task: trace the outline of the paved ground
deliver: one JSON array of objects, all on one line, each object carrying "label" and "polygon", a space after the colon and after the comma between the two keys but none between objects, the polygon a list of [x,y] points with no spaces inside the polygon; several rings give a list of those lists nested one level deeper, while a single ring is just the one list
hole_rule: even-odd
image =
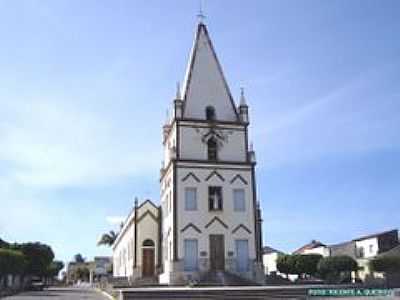
[{"label": "paved ground", "polygon": [[26,292],[10,297],[3,298],[9,300],[37,300],[41,299],[56,300],[73,300],[77,299],[96,300],[108,300],[108,298],[104,296],[100,293],[96,291],[88,289],[76,288],[52,288],[42,291],[36,291]]}]

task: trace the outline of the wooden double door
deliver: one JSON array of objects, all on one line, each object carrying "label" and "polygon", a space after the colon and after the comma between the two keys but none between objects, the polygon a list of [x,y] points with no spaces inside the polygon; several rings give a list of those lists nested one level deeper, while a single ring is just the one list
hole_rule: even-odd
[{"label": "wooden double door", "polygon": [[225,250],[224,235],[210,235],[209,237],[210,269],[210,270],[215,271],[221,271],[225,270]]},{"label": "wooden double door", "polygon": [[149,277],[154,276],[155,263],[155,259],[154,248],[143,248],[142,263],[142,277]]}]

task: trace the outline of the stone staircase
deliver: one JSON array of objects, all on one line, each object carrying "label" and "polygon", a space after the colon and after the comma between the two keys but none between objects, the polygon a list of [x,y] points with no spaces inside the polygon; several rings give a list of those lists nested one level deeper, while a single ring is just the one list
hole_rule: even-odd
[{"label": "stone staircase", "polygon": [[199,287],[195,288],[139,288],[126,290],[122,290],[120,294],[120,300],[184,300],[196,299],[197,300],[260,300],[275,299],[296,299],[305,300],[306,298],[307,290],[303,288],[286,288],[252,287],[214,287],[202,288]]},{"label": "stone staircase", "polygon": [[157,286],[159,285],[158,280],[159,279],[155,276],[151,277],[147,277],[139,278],[134,281],[132,285],[135,287],[144,287]]},{"label": "stone staircase", "polygon": [[110,279],[110,283],[113,287],[115,289],[127,287],[131,286],[130,285],[127,277],[113,277]]},{"label": "stone staircase", "polygon": [[236,275],[231,273],[221,271],[217,271],[215,272],[208,272],[204,274],[201,276],[199,282],[195,285],[200,286],[253,286],[258,285],[254,282]]}]

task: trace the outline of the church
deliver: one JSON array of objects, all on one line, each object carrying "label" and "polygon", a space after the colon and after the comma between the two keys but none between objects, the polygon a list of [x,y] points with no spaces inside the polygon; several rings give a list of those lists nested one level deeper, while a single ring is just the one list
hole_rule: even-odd
[{"label": "church", "polygon": [[160,206],[147,199],[141,205],[137,199],[131,212],[126,219],[113,245],[114,278],[126,278],[131,284],[140,283],[149,278],[160,284],[175,285],[201,281],[213,274],[220,277],[227,274],[253,282],[262,282],[264,277],[262,263],[262,225],[260,205],[257,200],[255,172],[256,160],[254,151],[248,137],[249,113],[243,89],[237,105],[234,101],[212,43],[206,26],[201,20],[197,25],[195,36],[183,85],[177,87],[176,96],[172,104],[173,113],[163,126],[162,138],[164,150],[164,155],[160,173]]}]

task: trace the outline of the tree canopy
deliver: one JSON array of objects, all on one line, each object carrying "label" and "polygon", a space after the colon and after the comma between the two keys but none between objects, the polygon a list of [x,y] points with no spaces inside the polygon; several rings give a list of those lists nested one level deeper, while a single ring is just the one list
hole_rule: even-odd
[{"label": "tree canopy", "polygon": [[325,257],[320,260],[318,264],[318,273],[321,277],[329,282],[336,282],[340,280],[342,275],[345,275],[349,273],[358,269],[358,265],[356,261],[352,258],[348,256],[333,256],[331,257]]},{"label": "tree canopy", "polygon": [[322,257],[321,255],[313,254],[308,254],[306,255],[279,255],[277,262],[277,267],[280,272],[286,274],[295,274],[300,275],[304,274],[314,276],[317,272],[317,266]]},{"label": "tree canopy", "polygon": [[23,244],[16,243],[10,244],[0,239],[0,277],[8,274],[11,275],[23,275],[21,276],[29,275],[41,277],[53,277],[57,275],[60,270],[65,266],[61,261],[54,261],[54,253],[50,246],[37,242],[21,243]]},{"label": "tree canopy", "polygon": [[117,237],[117,234],[112,230],[107,233],[102,234],[102,235],[97,243],[98,246],[102,245],[111,246],[112,246],[115,241]]},{"label": "tree canopy", "polygon": [[47,271],[47,276],[50,277],[54,277],[58,276],[59,272],[64,268],[64,263],[61,261],[54,261],[48,266]]},{"label": "tree canopy", "polygon": [[23,273],[26,269],[26,258],[24,254],[22,252],[14,250],[8,249],[0,248],[0,277],[9,274],[16,275],[14,274],[19,274]]},{"label": "tree canopy", "polygon": [[21,251],[25,255],[27,264],[26,266],[25,273],[28,274],[38,276],[45,276],[47,272],[48,267],[54,258],[54,253],[50,246],[37,242],[33,243],[29,242],[29,243],[18,244],[13,246],[16,250]]},{"label": "tree canopy", "polygon": [[79,254],[75,254],[74,257],[74,261],[77,263],[83,263],[85,262],[85,258],[81,255],[83,254],[77,253]]},{"label": "tree canopy", "polygon": [[372,271],[379,272],[383,272],[391,274],[392,273],[400,273],[400,256],[383,256],[379,257],[379,256],[369,262],[369,265]]}]

